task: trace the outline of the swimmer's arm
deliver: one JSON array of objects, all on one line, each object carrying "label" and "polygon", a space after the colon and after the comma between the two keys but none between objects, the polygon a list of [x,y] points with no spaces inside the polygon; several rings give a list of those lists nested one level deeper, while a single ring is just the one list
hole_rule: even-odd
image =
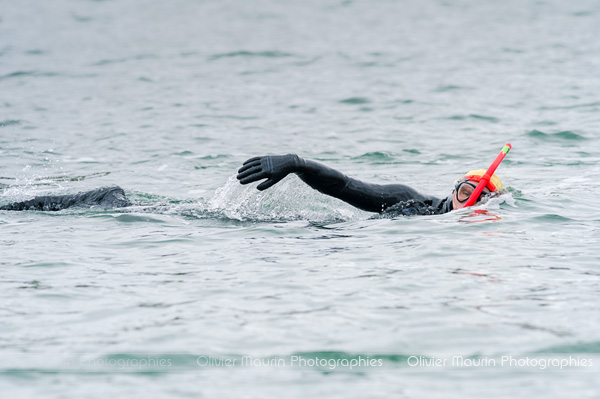
[{"label": "swimmer's arm", "polygon": [[317,162],[310,160],[301,160],[305,162],[296,173],[306,184],[324,194],[326,194],[344,201],[362,210],[370,212],[381,212],[393,205],[399,202],[413,199],[422,201],[430,199],[408,186],[400,184],[395,184],[383,185],[364,182],[347,176],[338,171]]},{"label": "swimmer's arm", "polygon": [[423,201],[430,198],[405,185],[398,184],[382,185],[367,183],[348,177],[340,172],[315,161],[303,159],[294,154],[290,154],[282,156],[271,156],[250,158],[240,169],[237,177],[243,185],[266,178],[268,179],[257,186],[259,190],[267,189],[285,177],[288,173],[296,173],[306,184],[322,193],[342,200],[360,209],[370,212],[381,212],[387,208],[401,201],[412,199]]}]

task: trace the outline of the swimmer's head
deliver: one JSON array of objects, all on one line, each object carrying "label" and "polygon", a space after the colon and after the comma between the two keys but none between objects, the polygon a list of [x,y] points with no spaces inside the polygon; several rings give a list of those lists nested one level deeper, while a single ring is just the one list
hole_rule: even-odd
[{"label": "swimmer's head", "polygon": [[[482,177],[486,172],[485,168],[468,172],[460,179],[455,182],[455,187],[453,193],[453,209],[459,209],[464,207],[467,201],[477,186]],[[502,181],[498,178],[497,174],[493,174],[476,203],[480,201],[482,197],[493,192],[499,191],[503,189]]]}]

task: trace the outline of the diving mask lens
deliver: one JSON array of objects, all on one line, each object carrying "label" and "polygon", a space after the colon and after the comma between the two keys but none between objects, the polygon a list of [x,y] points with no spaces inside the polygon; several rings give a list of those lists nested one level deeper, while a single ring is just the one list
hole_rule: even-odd
[{"label": "diving mask lens", "polygon": [[474,191],[476,187],[475,185],[469,182],[461,182],[458,186],[456,190],[457,190],[457,200],[461,203],[462,203],[468,200],[471,195]]},{"label": "diving mask lens", "polygon": [[[456,186],[457,198],[458,202],[463,203],[467,201],[471,195],[475,190],[477,186],[469,181],[462,181]],[[483,191],[480,195],[477,201],[481,200],[483,198],[492,194],[488,191]]]}]

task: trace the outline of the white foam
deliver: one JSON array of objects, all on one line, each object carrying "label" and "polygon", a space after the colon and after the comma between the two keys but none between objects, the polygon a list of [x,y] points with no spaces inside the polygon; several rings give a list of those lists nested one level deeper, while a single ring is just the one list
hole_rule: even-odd
[{"label": "white foam", "polygon": [[231,176],[225,185],[216,190],[207,207],[209,211],[220,212],[230,218],[240,220],[309,220],[313,221],[344,220],[363,218],[371,214],[359,210],[339,200],[323,195],[308,187],[294,176],[289,176],[274,186],[262,192],[256,189],[257,183],[244,186],[239,183],[235,176]]}]

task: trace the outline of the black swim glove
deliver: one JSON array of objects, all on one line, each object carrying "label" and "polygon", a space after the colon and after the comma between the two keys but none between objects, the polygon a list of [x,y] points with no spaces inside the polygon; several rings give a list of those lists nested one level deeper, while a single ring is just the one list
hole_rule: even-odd
[{"label": "black swim glove", "polygon": [[246,184],[267,178],[267,180],[258,185],[257,189],[261,191],[267,189],[280,181],[290,173],[298,172],[301,164],[299,156],[293,154],[278,156],[268,156],[256,157],[248,159],[238,171],[237,178],[241,184]]}]

